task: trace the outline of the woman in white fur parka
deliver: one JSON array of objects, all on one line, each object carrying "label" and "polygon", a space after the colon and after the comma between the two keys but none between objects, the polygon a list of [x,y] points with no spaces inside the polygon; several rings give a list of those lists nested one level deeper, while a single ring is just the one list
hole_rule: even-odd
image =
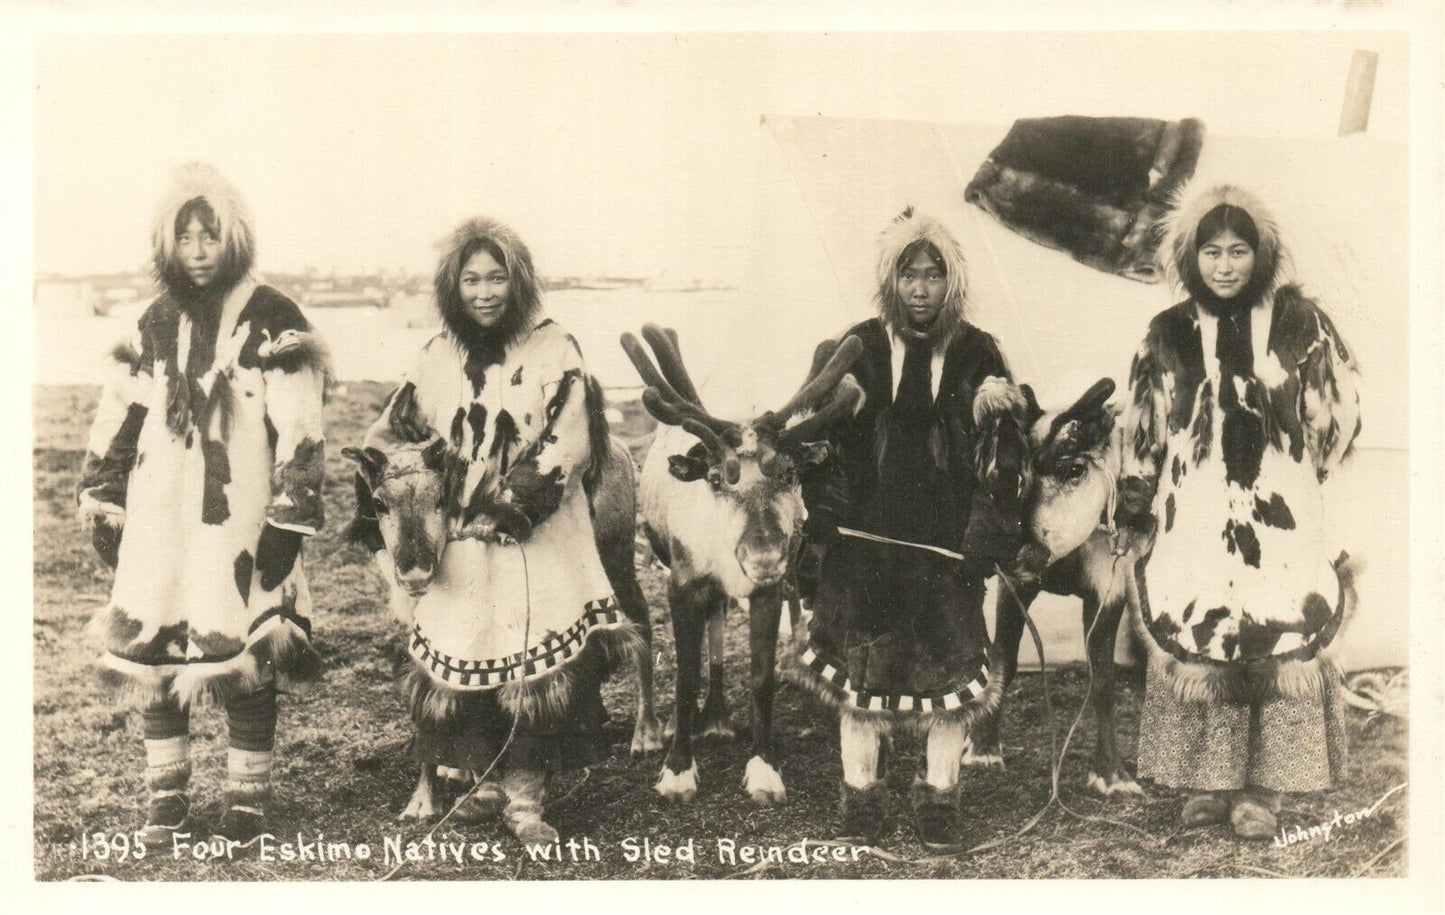
[{"label": "woman in white fur parka", "polygon": [[192,164],[179,168],[155,220],[153,266],[160,293],[113,355],[90,435],[78,496],[80,516],[103,560],[117,570],[110,602],[96,614],[90,629],[104,648],[100,665],[107,678],[144,707],[148,806],[142,841],[154,848],[167,848],[175,831],[191,831],[189,709],[201,698],[213,699],[227,708],[229,737],[227,803],[215,833],[246,848],[264,831],[276,721],[276,680],[314,675],[320,667],[310,644],[310,598],[300,558],[301,541],[322,526],[323,400],[328,372],[325,350],[295,303],[252,276],[255,236],[249,212],[235,189],[208,165]]},{"label": "woman in white fur parka", "polygon": [[1281,793],[1328,789],[1341,775],[1346,747],[1338,672],[1327,651],[1355,600],[1351,565],[1325,545],[1322,483],[1349,453],[1360,428],[1355,363],[1331,318],[1290,279],[1289,259],[1277,222],[1261,201],[1238,186],[1197,184],[1185,189],[1168,223],[1161,254],[1188,298],[1154,317],[1134,362],[1124,423],[1124,462],[1117,521],[1152,548],[1138,575],[1140,633],[1149,655],[1139,742],[1139,775],[1188,792],[1181,816],[1186,827],[1228,822],[1239,837],[1264,840],[1276,832]]},{"label": "woman in white fur parka", "polygon": [[[440,452],[445,540],[430,588],[403,611],[409,657],[404,682],[417,732],[414,749],[419,765],[457,770],[480,782],[453,812],[457,820],[476,821],[500,814],[508,828],[525,843],[550,843],[559,835],[542,817],[548,775],[590,764],[606,753],[600,685],[613,659],[642,645],[637,629],[620,610],[596,547],[591,514],[591,496],[611,447],[601,388],[587,372],[577,342],[542,311],[541,292],[528,248],[510,227],[482,217],[464,222],[444,241],[435,279],[435,301],[444,329],[426,343],[364,440],[366,460],[382,469],[421,444]],[[381,549],[380,526],[362,504],[352,535]],[[393,545],[392,567],[403,566],[405,546]]]}]

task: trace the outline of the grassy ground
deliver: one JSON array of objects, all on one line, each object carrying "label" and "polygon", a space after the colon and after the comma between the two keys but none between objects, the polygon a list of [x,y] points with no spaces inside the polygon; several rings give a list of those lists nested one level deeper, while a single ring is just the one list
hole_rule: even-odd
[{"label": "grassy ground", "polygon": [[[377,384],[352,384],[333,399],[329,410],[328,531],[308,544],[306,558],[315,604],[316,645],[328,664],[326,678],[307,692],[283,697],[270,821],[279,841],[339,842],[371,849],[370,860],[213,862],[163,856],[120,862],[87,856],[94,833],[121,834],[139,826],[143,794],[140,717],[108,705],[92,675],[81,629],[109,592],[110,577],[77,529],[72,496],[97,391],[88,387],[48,387],[35,390],[34,824],[37,880],[100,874],[124,880],[366,880],[387,875],[386,842],[421,842],[431,826],[396,822],[416,778],[407,753],[410,727],[390,674],[398,629],[385,610],[382,582],[363,552],[336,538],[353,508],[349,468],[339,457],[340,445],[358,442],[386,392]],[[1183,831],[1177,828],[1178,799],[1166,789],[1148,786],[1148,801],[1128,803],[1098,801],[1081,787],[1093,741],[1091,720],[1080,727],[1066,759],[1061,794],[1072,810],[1128,824],[1080,820],[1054,809],[1028,834],[996,849],[946,861],[925,861],[907,820],[906,795],[918,755],[913,741],[904,740],[891,774],[897,828],[886,842],[887,854],[843,863],[774,863],[758,868],[719,858],[718,841],[774,847],[827,838],[836,827],[839,771],[836,725],[785,686],[776,719],[789,802],[771,810],[753,807],[738,788],[749,753],[744,742],[706,743],[700,750],[701,792],[692,807],[667,808],[651,790],[661,760],[629,760],[633,682],[627,678],[607,684],[612,756],[605,764],[557,780],[548,817],[565,836],[587,837],[600,853],[601,861],[534,862],[500,825],[437,830],[433,841],[467,843],[463,863],[428,857],[404,864],[396,879],[783,877],[797,878],[1008,877],[1174,877],[1403,875],[1408,789],[1392,796],[1366,821],[1287,848],[1237,842],[1225,828]],[[1022,675],[1013,688],[1003,734],[1008,771],[965,772],[964,827],[976,843],[1011,834],[1049,798],[1050,735],[1041,677]],[[1368,806],[1406,779],[1407,734],[1397,719],[1370,722],[1351,711],[1352,756],[1344,789],[1291,798],[1281,824],[1305,827]],[[209,708],[192,716],[193,794],[204,818],[218,816],[226,753],[221,715]],[[660,712],[670,714],[674,672],[662,570],[650,565],[641,576],[654,613]],[[728,697],[740,731],[746,726],[746,623],[736,612],[729,620]],[[1082,701],[1088,676],[1081,665],[1049,674],[1060,735]],[[1126,759],[1134,759],[1141,686],[1128,672],[1119,674],[1119,732]],[[692,839],[696,861],[627,861],[627,839],[675,846]],[[631,406],[618,430],[641,456],[651,424]],[[484,861],[471,860],[472,843],[488,843]]]}]

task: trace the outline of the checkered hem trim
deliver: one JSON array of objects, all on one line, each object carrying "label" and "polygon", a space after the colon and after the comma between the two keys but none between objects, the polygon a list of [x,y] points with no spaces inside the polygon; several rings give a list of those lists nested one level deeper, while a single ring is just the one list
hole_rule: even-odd
[{"label": "checkered hem trim", "polygon": [[976,676],[961,689],[931,696],[917,696],[909,694],[885,694],[854,690],[845,672],[818,656],[811,647],[801,655],[800,662],[846,698],[846,703],[861,710],[930,713],[957,710],[984,693],[989,679],[989,668],[986,659]]},{"label": "checkered hem trim", "polygon": [[460,688],[480,688],[499,685],[510,680],[528,678],[545,673],[561,665],[581,652],[591,630],[601,627],[615,627],[628,621],[612,596],[600,600],[587,602],[583,616],[565,631],[553,634],[528,650],[497,659],[473,660],[455,658],[438,651],[430,643],[419,624],[415,625],[408,642],[409,655],[438,680]]}]

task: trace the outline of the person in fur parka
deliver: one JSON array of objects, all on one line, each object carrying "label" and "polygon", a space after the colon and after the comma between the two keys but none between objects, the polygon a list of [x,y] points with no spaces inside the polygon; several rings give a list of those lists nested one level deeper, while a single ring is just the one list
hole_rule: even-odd
[{"label": "person in fur parka", "polygon": [[310,598],[300,558],[301,541],[322,526],[323,399],[328,371],[325,349],[295,303],[253,277],[254,231],[248,210],[234,188],[208,165],[192,164],[179,168],[154,224],[154,269],[160,292],[126,341],[115,349],[90,435],[78,493],[79,513],[104,561],[116,569],[111,599],[96,615],[90,630],[102,643],[101,671],[144,707],[147,784],[151,797],[143,841],[161,848],[190,821],[188,708],[201,698],[216,699],[228,709],[228,805],[216,832],[244,845],[260,834],[269,791],[278,677],[308,678],[320,668],[310,640]]},{"label": "person in fur parka", "polygon": [[[829,703],[840,714],[844,838],[876,843],[884,832],[887,786],[879,771],[879,742],[890,730],[917,729],[927,736],[927,767],[912,789],[915,824],[923,844],[938,851],[957,847],[958,774],[971,723],[995,711],[1002,680],[993,673],[983,611],[984,581],[997,562],[1011,563],[1021,545],[1020,475],[1025,452],[1015,415],[1025,408],[993,337],[967,321],[965,261],[957,241],[934,219],[907,209],[879,237],[877,316],[846,331],[865,345],[850,374],[865,394],[860,411],[831,430],[833,457],[803,481],[809,550],[823,546],[807,649],[789,676]],[[939,549],[965,554],[964,563],[937,553]]]},{"label": "person in fur parka", "polygon": [[[417,732],[415,751],[419,764],[462,771],[482,781],[456,812],[471,821],[500,811],[507,826],[524,842],[553,842],[558,834],[542,817],[546,778],[553,771],[591,764],[605,751],[600,683],[619,654],[637,650],[642,638],[620,610],[596,549],[588,495],[610,447],[602,395],[571,335],[541,312],[540,291],[528,249],[511,229],[488,218],[465,221],[444,243],[435,281],[435,298],[445,329],[427,343],[365,437],[363,457],[379,468],[420,444],[441,450],[446,541],[431,587],[404,611],[410,664],[404,678]],[[385,546],[373,519],[361,517],[354,531],[379,549]]]},{"label": "person in fur parka", "polygon": [[1168,222],[1162,250],[1173,278],[1189,297],[1155,317],[1133,363],[1124,427],[1125,455],[1118,510],[1120,526],[1153,547],[1140,566],[1138,624],[1150,657],[1139,747],[1139,775],[1191,791],[1182,811],[1186,826],[1230,821],[1237,834],[1253,839],[1274,835],[1280,792],[1328,788],[1342,772],[1345,749],[1339,673],[1326,652],[1354,602],[1352,566],[1325,549],[1322,483],[1349,453],[1361,427],[1354,361],[1343,339],[1328,315],[1289,278],[1290,262],[1277,222],[1262,202],[1239,186],[1197,184],[1184,190]]}]

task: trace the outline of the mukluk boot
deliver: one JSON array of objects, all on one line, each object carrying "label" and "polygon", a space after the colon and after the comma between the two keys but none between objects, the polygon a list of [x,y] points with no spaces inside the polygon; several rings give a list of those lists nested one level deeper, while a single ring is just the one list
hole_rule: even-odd
[{"label": "mukluk boot", "polygon": [[1229,820],[1236,835],[1241,838],[1258,841],[1270,839],[1278,830],[1278,814],[1282,806],[1282,799],[1279,793],[1256,786],[1248,786],[1233,795],[1229,813]]},{"label": "mukluk boot", "polygon": [[475,772],[438,766],[439,773],[462,787],[462,797],[456,803],[452,812],[452,820],[460,824],[473,825],[495,819],[505,811],[508,796],[496,777],[492,775],[478,784],[475,779]]},{"label": "mukluk boot", "polygon": [[249,751],[233,747],[228,750],[228,776],[226,788],[226,808],[212,835],[227,840],[233,850],[250,850],[266,832],[265,808],[271,798],[271,781],[270,774],[272,751]]},{"label": "mukluk boot", "polygon": [[845,782],[841,782],[841,802],[842,824],[837,840],[853,844],[876,846],[886,834],[888,795],[886,781],[878,779],[863,788],[856,788]]},{"label": "mukluk boot", "polygon": [[[174,834],[188,832],[191,824],[189,796],[187,792],[191,769],[185,738],[175,738],[167,741],[147,741],[147,765],[145,771],[145,781],[149,796],[145,823],[139,832],[139,840],[148,851],[155,852],[171,848]],[[164,747],[153,747],[152,744],[168,744]]]},{"label": "mukluk boot", "polygon": [[507,800],[501,817],[507,827],[524,845],[550,844],[559,840],[559,832],[543,819],[546,776],[544,772],[532,770],[513,770],[502,775],[501,784]]},{"label": "mukluk boot", "polygon": [[915,825],[920,842],[929,852],[944,854],[960,851],[963,847],[958,824],[960,800],[958,785],[945,789],[938,789],[922,780],[917,780],[912,787],[911,794]]}]

